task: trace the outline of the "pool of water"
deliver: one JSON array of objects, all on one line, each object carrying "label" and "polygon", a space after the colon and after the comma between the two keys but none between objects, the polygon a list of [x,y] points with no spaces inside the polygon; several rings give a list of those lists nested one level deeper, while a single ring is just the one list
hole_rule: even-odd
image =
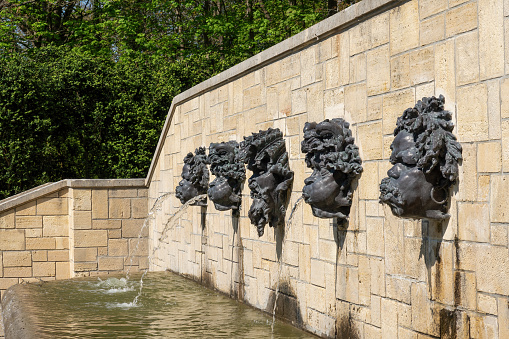
[{"label": "pool of water", "polygon": [[143,289],[137,303],[132,303],[140,288],[139,277],[134,276],[127,280],[121,277],[111,277],[68,280],[26,285],[24,293],[27,297],[26,309],[33,316],[33,320],[38,328],[38,337],[47,338],[218,338],[315,338],[309,334],[277,320],[272,331],[272,316],[238,302],[189,280],[169,272],[154,272],[147,274],[143,280]]}]

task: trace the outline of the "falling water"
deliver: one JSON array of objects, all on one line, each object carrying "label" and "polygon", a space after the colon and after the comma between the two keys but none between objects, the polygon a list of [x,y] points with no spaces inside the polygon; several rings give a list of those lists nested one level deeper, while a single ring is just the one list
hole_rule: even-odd
[{"label": "falling water", "polygon": [[[133,305],[136,305],[138,300],[141,295],[143,287],[143,279],[148,271],[150,267],[151,260],[156,251],[160,249],[160,245],[163,240],[166,239],[167,233],[169,230],[173,229],[176,224],[181,216],[187,209],[191,205],[196,202],[201,201],[207,198],[207,194],[203,194],[193,198],[189,200],[178,209],[176,213],[169,217],[165,224],[157,243],[157,246],[154,247],[151,254],[148,257],[148,268],[143,273],[140,279],[140,284],[139,291],[133,301]],[[140,239],[143,227],[140,233],[139,237]]]},{"label": "falling water", "polygon": [[282,242],[281,255],[279,259],[278,273],[277,282],[275,293],[275,297],[273,311],[273,318],[271,328],[273,333],[274,329],[275,317],[278,297],[279,293],[280,278],[281,276],[283,263],[282,263],[284,256],[284,251],[285,247],[284,244],[289,235],[289,232],[292,224],[294,213],[299,205],[302,203],[303,195],[297,199],[292,209],[286,224],[286,234],[287,234],[284,238]]},{"label": "falling water", "polygon": [[168,199],[169,195],[170,196],[174,194],[169,192],[158,197],[154,203],[143,223],[142,228],[141,228],[138,236],[136,245],[133,251],[129,254],[130,258],[130,263],[127,269],[126,274],[126,279],[129,279],[129,274],[132,267],[133,259],[135,254],[137,253],[143,232],[149,223],[149,221],[156,211],[159,211],[163,202]]}]

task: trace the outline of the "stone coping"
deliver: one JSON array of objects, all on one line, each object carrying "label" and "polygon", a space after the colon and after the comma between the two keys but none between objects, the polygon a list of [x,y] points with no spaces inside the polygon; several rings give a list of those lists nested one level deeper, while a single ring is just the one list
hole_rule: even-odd
[{"label": "stone coping", "polygon": [[10,209],[36,199],[45,195],[50,194],[65,188],[142,188],[146,188],[145,183],[145,179],[141,178],[135,179],[65,179],[57,182],[47,183],[23,192],[0,201],[0,212]]},{"label": "stone coping", "polygon": [[162,150],[166,135],[167,135],[176,106],[194,98],[206,92],[214,89],[274,62],[320,41],[378,14],[409,0],[363,0],[299,33],[220,73],[177,95],[173,99],[164,125],[145,181],[145,186],[149,185],[155,170],[155,166]]}]

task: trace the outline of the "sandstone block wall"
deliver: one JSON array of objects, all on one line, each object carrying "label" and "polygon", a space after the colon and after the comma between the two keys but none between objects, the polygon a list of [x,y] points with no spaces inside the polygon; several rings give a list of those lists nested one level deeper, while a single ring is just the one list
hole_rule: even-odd
[{"label": "sandstone block wall", "polygon": [[147,267],[147,232],[143,234],[138,245],[138,236],[147,213],[147,190],[143,185],[143,180],[65,180],[57,183],[45,185],[0,202],[0,290],[2,294],[10,286],[18,283],[44,280],[65,279],[80,275],[121,272],[131,265],[130,255],[134,253],[131,272]]},{"label": "sandstone block wall", "polygon": [[[161,194],[174,193],[179,181],[185,154],[198,147],[229,140],[242,141],[243,136],[274,126],[283,131],[295,178],[289,209],[296,203],[309,172],[300,149],[305,122],[340,117],[349,122],[363,161],[364,171],[356,185],[350,219],[347,225],[339,227],[331,220],[314,218],[307,204],[297,206],[292,223],[282,230],[267,230],[260,239],[246,215],[252,201],[245,183],[240,218],[216,210],[210,202],[206,208],[191,207],[172,220],[181,203],[172,195],[166,197],[151,223],[149,252],[156,251],[151,269],[171,269],[272,313],[277,286],[280,291],[276,313],[302,327],[325,337],[392,338],[433,338],[440,337],[509,338],[509,254],[508,250],[509,132],[509,0],[413,0],[409,1],[365,0],[346,10],[176,97],[172,105],[147,181],[150,207]],[[378,202],[379,183],[391,166],[388,160],[396,118],[423,96],[445,95],[447,109],[453,112],[456,135],[464,148],[459,183],[455,186],[449,211],[452,218],[442,223],[398,219]]]}]

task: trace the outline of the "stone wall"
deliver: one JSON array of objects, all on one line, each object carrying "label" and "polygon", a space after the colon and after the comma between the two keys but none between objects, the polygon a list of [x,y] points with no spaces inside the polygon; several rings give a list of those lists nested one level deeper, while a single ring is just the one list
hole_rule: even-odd
[{"label": "stone wall", "polygon": [[[0,202],[0,289],[2,293],[13,284],[43,280],[64,279],[83,275],[116,273],[124,271],[132,263],[132,272],[147,267],[147,240],[148,228],[138,244],[138,237],[147,213],[147,190],[142,179],[128,180],[66,180],[41,186]],[[131,262],[130,254],[134,254]],[[133,251],[138,245],[138,251]]]},{"label": "stone wall", "polygon": [[[298,205],[291,225],[286,226],[285,231],[268,229],[260,239],[246,215],[251,202],[248,186],[244,184],[241,216],[237,219],[229,212],[218,212],[210,201],[207,208],[191,207],[170,221],[181,205],[174,196],[165,197],[151,224],[151,250],[156,254],[151,267],[156,270],[168,269],[183,274],[268,312],[272,312],[277,285],[280,291],[277,314],[323,337],[396,338],[466,337],[479,338],[509,338],[509,271],[507,194],[509,187],[509,0],[415,0],[409,1],[365,0],[176,97],[173,102],[147,180],[149,187],[149,206],[162,194],[175,192],[186,153],[216,141],[241,140],[255,131],[276,127],[283,131],[295,178],[289,209],[300,196],[304,180],[310,173],[300,149],[305,122],[340,117],[349,122],[362,158],[364,170],[354,192],[354,202],[348,224],[339,228],[331,220],[315,218],[307,204]],[[449,211],[452,218],[442,223],[398,219],[378,202],[379,183],[391,166],[388,160],[397,117],[423,97],[442,94],[447,98],[445,108],[453,112],[454,132],[464,149],[459,182],[455,187]]]}]

